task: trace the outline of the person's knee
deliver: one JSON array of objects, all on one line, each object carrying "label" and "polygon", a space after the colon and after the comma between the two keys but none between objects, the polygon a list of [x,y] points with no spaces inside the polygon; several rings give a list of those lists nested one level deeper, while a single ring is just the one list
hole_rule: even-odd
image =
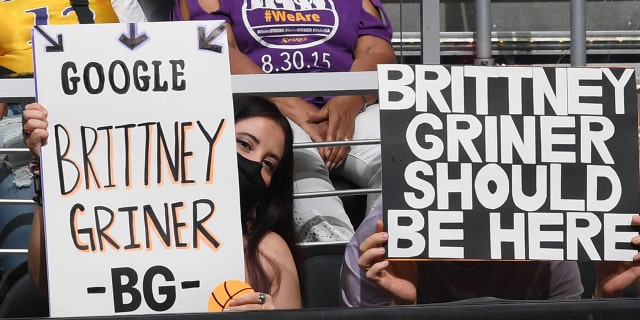
[{"label": "person's knee", "polygon": [[294,175],[305,174],[310,174],[317,175],[323,177],[328,176],[328,172],[327,168],[317,152],[318,151],[312,150],[303,149],[299,150],[294,150]]}]

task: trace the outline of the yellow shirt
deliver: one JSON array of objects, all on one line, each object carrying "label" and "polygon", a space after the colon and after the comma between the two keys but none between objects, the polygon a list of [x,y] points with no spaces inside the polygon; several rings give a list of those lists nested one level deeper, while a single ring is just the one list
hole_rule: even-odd
[{"label": "yellow shirt", "polygon": [[[0,0],[0,66],[4,67],[17,73],[33,73],[33,62],[31,42],[31,30],[34,25],[63,24],[78,24],[77,16],[71,5],[69,0]],[[118,23],[118,18],[113,9],[110,0],[89,0],[89,6],[94,15],[94,23]]]}]

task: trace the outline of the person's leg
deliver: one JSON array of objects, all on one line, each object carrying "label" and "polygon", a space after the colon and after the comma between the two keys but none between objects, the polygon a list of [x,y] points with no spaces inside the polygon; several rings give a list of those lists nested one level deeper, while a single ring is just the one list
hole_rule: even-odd
[{"label": "person's leg", "polygon": [[21,114],[22,116],[24,110],[25,104],[21,103],[10,103],[8,104],[7,105],[7,109],[5,115],[8,117],[21,117]]},{"label": "person's leg", "polygon": [[[31,157],[28,152],[23,154],[19,153],[4,154],[0,158],[0,199],[31,199],[34,194],[32,183],[32,176],[27,166]],[[24,249],[28,248],[28,243],[34,209],[34,204],[0,204],[0,249]],[[22,140],[22,120],[17,111],[15,116],[6,117],[0,121],[0,146],[7,148],[26,148]],[[2,274],[26,260],[26,255],[0,255],[0,270]]]},{"label": "person's leg", "polygon": [[[307,242],[320,241],[345,241],[350,239],[354,232],[353,227],[342,205],[342,201],[337,197],[331,197],[307,198],[294,200],[294,220],[296,229],[301,241]],[[294,192],[299,193],[327,191],[333,191],[334,188],[330,180],[328,171],[316,148],[294,149]],[[311,142],[309,136],[296,124],[290,121],[294,135],[294,142]]]},{"label": "person's leg", "polygon": [[[31,222],[33,218],[34,204],[27,205],[23,204],[4,204],[0,206],[0,249],[27,249],[31,227]],[[17,175],[28,174],[28,167],[25,172],[18,171],[9,175],[0,184],[0,198],[5,199],[32,199],[34,192],[32,185],[28,185],[20,188],[16,186],[15,179]],[[20,254],[18,255],[0,255],[0,274],[4,275],[5,273],[26,260],[27,254]]]},{"label": "person's leg", "polygon": [[[336,173],[354,183],[362,188],[380,188],[382,184],[381,161],[381,149],[379,143],[372,145],[367,145],[353,146],[350,151],[343,165],[336,169]],[[354,136],[352,140],[359,140],[380,139],[380,122],[379,105],[375,104],[370,106],[356,118],[356,128]],[[367,205],[365,215],[369,213],[374,206],[381,200],[381,193],[375,193],[367,195]]]}]

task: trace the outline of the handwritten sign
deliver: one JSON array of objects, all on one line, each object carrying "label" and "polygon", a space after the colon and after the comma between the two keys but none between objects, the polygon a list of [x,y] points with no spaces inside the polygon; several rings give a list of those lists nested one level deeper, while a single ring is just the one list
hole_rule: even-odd
[{"label": "handwritten sign", "polygon": [[241,230],[232,100],[225,24],[219,21],[200,22],[55,26],[39,26],[34,29],[33,38],[36,72],[37,100],[49,110],[49,142],[42,150],[44,206],[50,306],[52,316],[84,316],[168,312],[173,313],[206,311],[210,293],[218,283],[228,279],[244,279],[243,245]]},{"label": "handwritten sign", "polygon": [[385,65],[379,67],[383,168],[383,201],[386,227],[390,235],[388,256],[392,258],[420,259],[425,258],[589,260],[631,260],[637,249],[631,247],[630,238],[638,232],[630,228],[631,216],[638,213],[638,157],[637,106],[634,70],[625,68],[569,68],[409,65]]}]

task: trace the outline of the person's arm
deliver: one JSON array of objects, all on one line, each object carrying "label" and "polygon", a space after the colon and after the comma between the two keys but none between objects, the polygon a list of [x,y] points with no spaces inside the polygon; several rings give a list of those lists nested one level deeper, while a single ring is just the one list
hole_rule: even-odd
[{"label": "person's arm", "polygon": [[[364,35],[359,37],[355,53],[355,58],[350,71],[375,71],[378,64],[391,64],[397,62],[393,48],[390,42],[381,38],[369,35]],[[370,14],[382,21],[380,14],[373,4],[368,0],[362,0],[363,8]],[[371,95],[366,97],[369,102],[374,102],[378,97]]]},{"label": "person's arm", "polygon": [[267,271],[272,277],[276,271],[267,263],[265,257],[276,263],[281,275],[280,284],[274,283],[271,288],[275,306],[278,309],[288,309],[301,308],[302,304],[298,273],[293,257],[285,241],[276,233],[270,232],[265,236],[260,245],[260,251],[264,256],[261,260]]},{"label": "person's arm", "polygon": [[[316,112],[317,108],[300,97],[278,97],[271,99],[276,105],[282,114],[294,122],[304,130],[310,136],[313,141],[325,141],[324,125],[309,121],[308,113]],[[231,26],[227,22],[227,31],[229,47],[230,66],[232,74],[264,74],[263,70],[251,60],[248,56],[241,52],[235,39]]]},{"label": "person's arm", "polygon": [[[316,112],[317,108],[300,97],[279,97],[270,99],[276,104],[281,113],[301,127],[310,136],[313,141],[324,141],[325,137],[325,132],[324,125],[314,123],[308,120],[307,113]],[[226,28],[228,40],[230,65],[231,74],[263,74],[266,73],[246,55],[238,47],[232,27],[229,23],[226,23]],[[219,0],[210,0],[199,2],[205,12],[214,12],[220,10],[220,4]],[[186,0],[178,0],[178,5],[180,10],[182,20],[190,20],[189,9]]]},{"label": "person's arm", "polygon": [[[47,276],[44,235],[43,214],[43,210],[42,206],[38,204],[35,208],[29,242],[28,259],[28,269],[31,277],[39,292],[46,296],[47,293]],[[47,111],[41,104],[33,103],[26,106],[23,115],[23,140],[36,158],[40,158],[40,150],[41,146],[46,144],[48,138],[47,125],[48,127],[47,115]]]},{"label": "person's arm", "polygon": [[359,267],[358,260],[361,254],[359,249],[361,244],[366,238],[374,233],[377,221],[381,219],[382,215],[381,206],[377,206],[368,214],[359,226],[352,238],[346,246],[340,276],[341,306],[350,307],[367,307],[386,306],[390,305],[392,299],[389,293],[367,278],[364,270]]},{"label": "person's arm", "polygon": [[384,245],[388,240],[388,234],[383,231],[383,224],[382,220],[378,220],[376,224],[376,232],[367,238],[360,246],[361,257],[358,260],[358,264],[365,272],[367,279],[388,292],[391,297],[390,305],[396,305],[417,304],[417,285],[418,271],[416,262],[412,261],[391,261],[384,259],[385,250]]},{"label": "person's arm", "polygon": [[595,298],[609,298],[622,297],[624,291],[637,281],[640,277],[640,262],[636,258],[634,262],[597,262],[596,267],[596,275],[597,279],[596,283],[596,287],[594,295]]},{"label": "person's arm", "polygon": [[[594,295],[595,298],[602,298],[621,297],[626,289],[635,283],[640,279],[640,253],[636,253],[633,258],[633,262],[597,262],[596,267],[596,287]],[[635,215],[632,219],[632,225],[640,226],[640,215]],[[631,243],[636,246],[640,246],[640,236],[636,236],[631,239]]]},{"label": "person's arm", "polygon": [[550,261],[550,282],[549,299],[553,300],[556,299],[580,299],[584,290],[582,284],[578,264],[574,261]]},{"label": "person's arm", "polygon": [[[325,104],[321,110],[308,114],[310,121],[319,122],[327,121],[326,141],[349,140],[353,138],[355,130],[355,119],[362,109],[365,103],[368,105],[373,104],[377,99],[377,95],[373,94],[368,94],[364,99],[362,95],[352,96],[335,96]],[[382,64],[391,64],[397,62],[392,45],[387,40],[371,35],[362,35],[358,39],[350,72],[367,71],[373,71],[377,70],[377,65]],[[349,150],[348,146],[338,148],[327,148],[325,156],[325,160],[330,170],[343,162]],[[365,11],[381,20],[379,13],[369,0],[362,0]]]},{"label": "person's arm", "polygon": [[[271,232],[264,236],[259,246],[260,254],[260,262],[271,279],[276,279],[276,272],[280,272],[280,283],[272,283],[271,294],[266,294],[266,300],[264,304],[258,304],[257,295],[251,294],[239,297],[234,299],[229,302],[229,311],[248,310],[273,309],[297,309],[302,307],[300,288],[296,266],[292,255],[285,241],[277,233]],[[275,262],[275,266],[271,264]]]},{"label": "person's arm", "polygon": [[29,240],[28,255],[28,270],[31,278],[37,289],[42,295],[46,296],[48,287],[45,249],[43,220],[42,213],[42,205],[36,205],[31,227],[31,231]]},{"label": "person's arm", "polygon": [[[315,141],[322,141],[324,138],[324,132],[317,128],[316,124],[310,122],[307,116],[307,112],[314,112],[318,109],[300,97],[280,97],[276,98],[272,98],[272,100],[283,114],[304,129],[311,137]],[[231,74],[264,74],[266,73],[246,55],[238,47],[232,26],[226,22],[226,28],[228,40],[230,65]],[[221,6],[219,0],[209,0],[205,1],[199,1],[199,4],[205,12],[215,12],[219,10]],[[178,0],[178,4],[180,11],[180,16],[182,20],[190,20],[190,11],[186,0]]]}]

